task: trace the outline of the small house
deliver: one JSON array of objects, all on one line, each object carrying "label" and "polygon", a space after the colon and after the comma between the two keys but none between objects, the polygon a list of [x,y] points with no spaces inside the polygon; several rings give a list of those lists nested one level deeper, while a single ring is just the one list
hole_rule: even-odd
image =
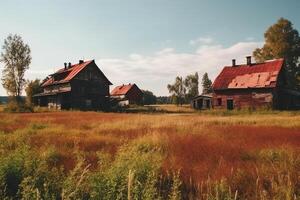
[{"label": "small house", "polygon": [[203,94],[193,98],[191,102],[191,106],[192,108],[202,110],[207,109],[211,109],[212,107],[212,95],[208,94]]},{"label": "small house", "polygon": [[248,56],[246,64],[238,65],[236,64],[235,60],[232,60],[232,66],[225,66],[219,75],[218,75],[213,84],[213,107],[216,108],[233,109],[248,108],[269,107],[275,109],[295,109],[300,107],[300,97],[299,92],[294,91],[287,88],[287,84],[284,65],[284,59],[280,59],[272,60],[260,63],[251,63],[251,56]]},{"label": "small house", "polygon": [[116,87],[112,90],[110,94],[111,98],[112,98],[118,101],[118,104],[121,106],[125,106],[131,104],[139,104],[142,102],[143,94],[143,93],[136,84],[130,84],[130,83],[127,85],[123,85],[125,84]]},{"label": "small house", "polygon": [[63,67],[56,72],[48,76],[43,82],[41,86],[43,88],[43,92],[34,96],[34,101],[37,106],[44,106],[49,108],[60,109],[69,109],[92,110],[105,109],[108,103],[109,99],[109,86],[112,84],[96,64],[94,60],[87,61],[79,60],[79,62],[75,64],[68,63],[64,63],[64,67]]}]

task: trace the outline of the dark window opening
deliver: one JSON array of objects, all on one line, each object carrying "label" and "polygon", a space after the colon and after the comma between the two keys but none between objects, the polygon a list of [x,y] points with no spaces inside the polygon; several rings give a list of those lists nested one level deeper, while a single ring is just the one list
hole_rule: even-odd
[{"label": "dark window opening", "polygon": [[211,108],[211,101],[207,99],[206,101],[205,99],[206,103],[206,108],[209,109]]},{"label": "dark window opening", "polygon": [[217,101],[217,106],[221,106],[222,104],[222,98],[218,98]]},{"label": "dark window opening", "polygon": [[227,109],[229,110],[233,110],[234,108],[234,106],[233,99],[227,99]]}]

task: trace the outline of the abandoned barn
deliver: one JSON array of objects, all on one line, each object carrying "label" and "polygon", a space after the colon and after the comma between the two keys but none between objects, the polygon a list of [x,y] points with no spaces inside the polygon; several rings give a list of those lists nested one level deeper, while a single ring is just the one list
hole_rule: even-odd
[{"label": "abandoned barn", "polygon": [[55,73],[50,75],[46,78],[42,84],[43,92],[34,96],[34,101],[36,105],[41,106],[46,106],[50,108],[63,109],[70,109],[93,110],[103,109],[107,105],[109,96],[109,86],[113,84],[109,80],[98,67],[94,60],[86,61],[80,60],[79,63],[74,64],[68,63],[64,63],[64,67]]},{"label": "abandoned barn", "polygon": [[191,102],[191,107],[195,109],[201,109],[199,110],[207,109],[211,109],[212,107],[212,102],[211,104],[212,99],[212,95],[210,94],[203,94],[193,98]]},{"label": "abandoned barn", "polygon": [[130,83],[127,85],[121,85],[114,88],[111,93],[111,98],[112,98],[119,102],[117,103],[121,106],[123,106],[131,104],[140,104],[142,100],[143,96],[143,93],[136,84],[130,84]]},{"label": "abandoned barn", "polygon": [[236,65],[235,60],[232,60],[232,66],[225,66],[219,75],[218,75],[213,84],[213,108],[220,108],[230,109],[239,108],[247,108],[270,107],[276,109],[295,109],[300,107],[300,93],[286,88],[286,83],[284,61],[283,59],[279,59],[268,61],[261,63],[252,63],[250,55],[247,58],[247,63],[242,65]]}]

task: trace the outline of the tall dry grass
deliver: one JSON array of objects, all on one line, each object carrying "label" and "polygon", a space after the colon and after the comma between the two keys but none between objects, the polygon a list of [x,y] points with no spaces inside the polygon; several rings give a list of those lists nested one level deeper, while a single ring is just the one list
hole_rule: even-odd
[{"label": "tall dry grass", "polygon": [[[294,199],[295,195],[298,199],[300,188],[298,166],[300,148],[300,115],[296,112],[271,112],[219,114],[214,113],[156,114],[124,114],[85,112],[59,112],[14,114],[0,113],[0,155],[8,155],[16,150],[20,146],[27,145],[31,150],[47,156],[48,166],[62,167],[67,172],[76,168],[78,153],[84,157],[84,166],[90,165],[89,169],[91,172],[96,171],[102,166],[98,155],[106,155],[110,159],[103,161],[108,166],[117,159],[122,149],[130,143],[141,140],[145,143],[154,141],[161,141],[161,161],[159,170],[164,178],[153,178],[144,184],[149,184],[149,197],[151,197],[154,185],[161,183],[159,191],[163,194],[165,190],[171,193],[162,195],[166,198],[177,196],[186,199],[196,198],[209,199]],[[172,193],[172,182],[168,177],[171,172],[179,172],[178,176],[180,180]],[[137,191],[141,191],[140,187],[131,186]],[[128,182],[124,180],[123,185],[127,188]],[[146,177],[157,176],[149,173]],[[127,176],[129,171],[123,174]],[[135,160],[139,163],[143,161]]]}]

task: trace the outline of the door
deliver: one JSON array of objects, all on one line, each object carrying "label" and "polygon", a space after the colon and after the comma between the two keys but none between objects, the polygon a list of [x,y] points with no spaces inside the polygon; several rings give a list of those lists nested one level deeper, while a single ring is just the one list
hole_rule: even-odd
[{"label": "door", "polygon": [[203,107],[203,99],[198,99],[197,101],[198,107],[198,109],[202,109]]},{"label": "door", "polygon": [[205,99],[206,103],[206,108],[209,109],[211,108],[211,101],[207,99],[206,101]]},{"label": "door", "polygon": [[233,110],[234,108],[233,99],[227,99],[227,109],[229,110]]}]

